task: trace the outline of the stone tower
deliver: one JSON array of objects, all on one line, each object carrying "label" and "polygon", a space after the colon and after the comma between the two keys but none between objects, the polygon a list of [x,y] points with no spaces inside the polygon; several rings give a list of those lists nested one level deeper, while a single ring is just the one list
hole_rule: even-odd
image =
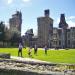
[{"label": "stone tower", "polygon": [[67,48],[67,32],[68,24],[66,22],[65,18],[65,14],[61,14],[60,18],[59,27],[60,28],[62,29],[62,37],[61,40],[62,38],[61,44],[62,42],[62,48]]},{"label": "stone tower", "polygon": [[44,17],[39,17],[37,18],[38,32],[38,43],[39,47],[43,47],[44,45],[48,45],[50,43],[49,40],[51,36],[53,28],[53,19],[49,17],[49,9],[48,9],[44,11]]},{"label": "stone tower", "polygon": [[22,13],[18,11],[17,10],[15,15],[14,13],[12,16],[13,17],[9,19],[10,30],[11,30],[14,31],[12,30],[19,31],[21,34],[21,30],[22,20]]},{"label": "stone tower", "polygon": [[44,13],[45,17],[49,17],[49,13],[50,15],[49,10],[49,9],[45,10]]},{"label": "stone tower", "polygon": [[60,18],[59,27],[60,28],[67,29],[68,25],[66,22],[65,18],[65,14],[61,14]]}]

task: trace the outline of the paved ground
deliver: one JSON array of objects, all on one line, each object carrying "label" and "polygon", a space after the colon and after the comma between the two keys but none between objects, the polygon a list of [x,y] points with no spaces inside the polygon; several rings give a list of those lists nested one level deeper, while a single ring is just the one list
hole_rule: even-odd
[{"label": "paved ground", "polygon": [[51,62],[43,61],[39,60],[30,58],[24,58],[15,56],[11,56],[12,59],[17,59],[15,60],[23,61],[34,62],[46,63],[50,63]]}]

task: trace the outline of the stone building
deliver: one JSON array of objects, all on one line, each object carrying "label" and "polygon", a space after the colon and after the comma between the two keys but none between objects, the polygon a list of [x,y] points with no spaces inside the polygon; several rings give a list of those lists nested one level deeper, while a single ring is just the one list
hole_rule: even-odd
[{"label": "stone building", "polygon": [[75,27],[68,28],[68,24],[66,22],[64,14],[61,14],[59,26],[59,28],[53,28],[53,32],[51,40],[51,47],[54,48],[75,48]]},{"label": "stone building", "polygon": [[16,13],[11,16],[13,17],[9,19],[9,23],[11,32],[15,31],[13,32],[19,32],[21,36],[21,31],[22,19],[22,13],[18,11],[16,11]]},{"label": "stone building", "polygon": [[68,28],[68,24],[66,22],[65,18],[65,14],[61,14],[60,18],[59,27],[60,28],[67,29]]},{"label": "stone building", "polygon": [[62,39],[64,35],[64,32],[62,35],[62,29],[60,28],[53,28],[53,33],[52,37],[50,41],[51,41],[51,48],[75,48],[75,27],[70,27],[72,28],[68,28],[66,31],[67,35],[66,35],[67,37],[66,41],[66,45],[67,46],[63,47],[63,42],[65,45],[65,41]]},{"label": "stone building", "polygon": [[71,48],[75,48],[75,27],[71,27],[70,30],[70,46]]},{"label": "stone building", "polygon": [[29,46],[34,47],[35,44],[37,44],[37,38],[38,40],[37,36],[34,36],[33,29],[28,29],[25,34],[25,36],[23,36],[23,39],[25,43],[25,46]]},{"label": "stone building", "polygon": [[65,14],[61,14],[60,18],[59,27],[60,28],[62,29],[62,37],[61,38],[62,48],[66,48],[67,46],[67,32],[68,24],[66,22],[65,18]]},{"label": "stone building", "polygon": [[39,47],[43,47],[44,45],[48,45],[50,40],[51,34],[52,36],[53,26],[53,19],[49,17],[49,13],[50,15],[49,10],[45,10],[44,13],[44,17],[39,17],[37,18],[38,32],[38,43]]},{"label": "stone building", "polygon": [[34,34],[33,33],[33,29],[28,29],[25,34],[24,39],[25,37],[25,42],[27,45],[28,46],[32,46],[33,40],[32,42]]},{"label": "stone building", "polygon": [[58,29],[57,28],[53,28],[53,33],[52,37],[50,41],[51,41],[51,44],[52,48],[57,48],[59,45],[59,40]]},{"label": "stone building", "polygon": [[57,48],[55,49],[60,48],[75,48],[75,27],[68,28],[68,24],[66,22],[65,18],[65,14],[61,14],[60,17],[59,28],[53,28],[53,19],[49,17],[49,10],[45,10],[44,12],[45,16],[43,17],[41,17],[37,18],[38,28],[38,43],[39,47],[43,47],[44,45],[48,45],[48,47],[53,48]]}]

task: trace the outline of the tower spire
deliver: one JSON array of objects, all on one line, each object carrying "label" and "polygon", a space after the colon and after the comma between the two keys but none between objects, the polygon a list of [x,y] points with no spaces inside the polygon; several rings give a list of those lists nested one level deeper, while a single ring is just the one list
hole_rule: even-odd
[{"label": "tower spire", "polygon": [[60,18],[59,27],[60,28],[64,28],[65,30],[68,26],[68,23],[67,25],[65,18],[65,14],[61,14]]}]

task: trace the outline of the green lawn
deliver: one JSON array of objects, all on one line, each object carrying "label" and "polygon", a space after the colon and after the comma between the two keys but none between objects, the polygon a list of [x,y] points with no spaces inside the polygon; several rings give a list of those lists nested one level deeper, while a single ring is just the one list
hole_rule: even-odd
[{"label": "green lawn", "polygon": [[[37,57],[35,54],[34,56],[34,51],[32,48],[32,56],[34,59],[38,59],[50,62],[59,63],[75,63],[75,49],[63,50],[48,50],[48,54],[46,55],[45,56],[44,50],[39,48],[38,51]],[[0,53],[9,53],[13,56],[18,56],[18,48],[0,48]],[[23,57],[28,57],[28,48],[24,49],[26,48],[23,48]]]}]

